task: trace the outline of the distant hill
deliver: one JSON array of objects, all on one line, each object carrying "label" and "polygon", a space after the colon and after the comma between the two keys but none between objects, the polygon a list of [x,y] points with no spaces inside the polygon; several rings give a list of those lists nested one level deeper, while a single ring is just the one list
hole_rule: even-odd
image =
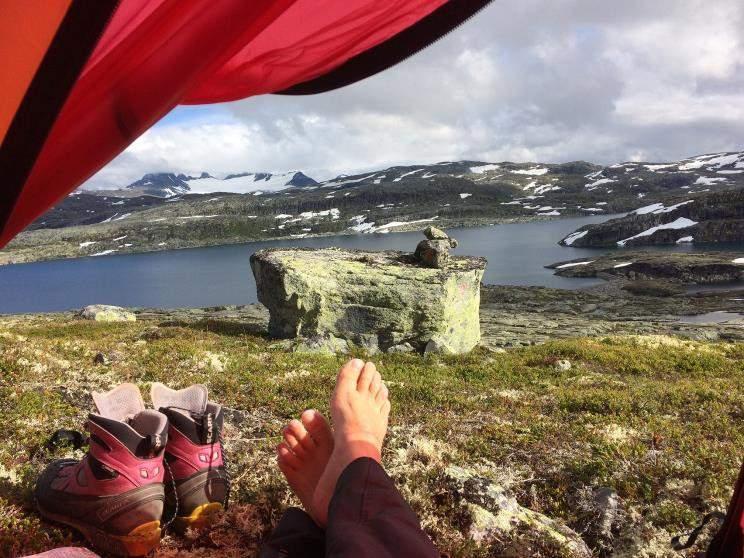
[{"label": "distant hill", "polygon": [[[703,204],[730,205],[744,185],[744,151],[697,156],[672,163],[632,162],[603,166],[581,161],[560,164],[465,161],[399,166],[317,182],[299,172],[275,174],[247,173],[220,178],[204,173],[197,177],[180,174],[150,174],[123,189],[106,192],[77,191],[31,225],[0,254],[0,262],[136,252],[243,242],[253,240],[336,234],[382,233],[419,228],[434,222],[444,228],[571,216],[611,215],[649,208],[662,211],[644,219],[644,228],[608,234],[613,244],[664,222],[679,207],[679,217]],[[731,238],[733,228],[698,228],[695,240]],[[588,231],[582,238],[575,237],[573,246],[589,246],[598,236]],[[629,245],[661,239],[661,234],[629,240]],[[711,194],[721,194],[712,202],[703,202]]]}]

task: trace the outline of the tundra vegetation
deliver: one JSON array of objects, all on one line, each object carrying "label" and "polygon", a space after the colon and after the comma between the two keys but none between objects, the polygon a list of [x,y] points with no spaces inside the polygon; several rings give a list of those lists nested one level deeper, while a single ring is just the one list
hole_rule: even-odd
[{"label": "tundra vegetation", "polygon": [[[482,518],[487,512],[458,495],[446,473],[468,471],[491,483],[492,493],[508,493],[521,505],[577,532],[595,556],[679,556],[668,546],[671,536],[689,529],[708,511],[723,508],[729,499],[744,447],[744,342],[700,341],[665,335],[602,335],[549,340],[542,344],[506,349],[481,346],[466,355],[377,354],[373,357],[390,388],[393,405],[391,428],[382,460],[442,552],[454,557],[483,557],[516,551],[534,556],[572,555],[524,529],[498,530]],[[252,556],[286,506],[296,503],[274,463],[274,450],[284,424],[307,407],[326,411],[337,368],[349,356],[292,352],[265,336],[265,326],[234,320],[185,319],[161,312],[139,315],[137,322],[107,323],[80,320],[71,314],[1,318],[0,332],[0,556],[12,557],[84,541],[71,531],[43,522],[34,511],[31,492],[37,474],[49,460],[81,451],[45,446],[55,429],[81,429],[91,407],[90,390],[106,390],[123,381],[135,382],[146,395],[152,382],[159,381],[178,388],[199,382],[207,384],[211,398],[226,405],[225,435],[233,481],[232,506],[214,529],[180,538],[168,535],[155,556]]]}]

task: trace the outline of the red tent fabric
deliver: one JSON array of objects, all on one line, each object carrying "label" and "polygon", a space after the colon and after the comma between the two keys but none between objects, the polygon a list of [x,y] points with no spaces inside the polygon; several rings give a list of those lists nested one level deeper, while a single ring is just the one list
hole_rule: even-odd
[{"label": "red tent fabric", "polygon": [[[179,104],[225,102],[265,93],[312,94],[346,85],[391,66],[440,37],[485,6],[489,0],[122,0],[98,0],[94,3],[72,0],[30,0],[20,7],[15,0],[0,0],[2,18],[16,16],[30,21],[53,9],[64,15],[41,58],[28,64],[39,64],[5,134],[0,152],[0,173],[6,181],[0,192],[0,248],[31,222],[110,161],[153,124]],[[29,45],[28,36],[14,37],[12,33],[0,36],[0,56],[22,56]]]}]

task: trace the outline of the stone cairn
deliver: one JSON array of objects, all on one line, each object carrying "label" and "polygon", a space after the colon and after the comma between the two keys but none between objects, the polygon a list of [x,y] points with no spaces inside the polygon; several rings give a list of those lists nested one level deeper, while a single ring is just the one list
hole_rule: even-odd
[{"label": "stone cairn", "polygon": [[457,240],[448,236],[447,233],[437,227],[429,226],[423,232],[426,238],[417,245],[414,256],[421,263],[428,267],[440,269],[444,269],[449,262],[450,257],[449,250],[456,248],[458,244]]}]

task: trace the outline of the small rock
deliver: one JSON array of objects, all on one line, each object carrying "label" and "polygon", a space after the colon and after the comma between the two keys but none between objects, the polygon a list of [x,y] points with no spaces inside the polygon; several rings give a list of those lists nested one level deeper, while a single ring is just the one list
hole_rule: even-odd
[{"label": "small rock", "polygon": [[147,341],[151,341],[161,339],[166,336],[164,332],[161,328],[155,327],[151,327],[153,328],[149,328],[141,333],[140,338]]},{"label": "small rock", "polygon": [[414,255],[415,258],[428,267],[442,269],[446,267],[449,260],[449,252],[450,244],[449,240],[423,240],[417,246]]},{"label": "small rock", "polygon": [[415,351],[414,347],[406,342],[401,344],[390,346],[385,352],[395,354],[410,353]]},{"label": "small rock", "polygon": [[109,360],[107,356],[103,353],[102,352],[98,352],[95,356],[93,360],[95,364],[105,365],[109,365]]},{"label": "small rock", "polygon": [[613,547],[613,541],[619,532],[622,518],[621,501],[617,493],[611,487],[584,487],[578,491],[577,508],[579,512],[579,523],[587,541],[596,549],[600,550],[609,555]]},{"label": "small rock", "polygon": [[117,351],[111,351],[107,353],[99,352],[94,356],[93,363],[101,365],[106,365],[123,360],[125,357],[124,353]]},{"label": "small rock", "polygon": [[424,355],[435,354],[454,354],[455,352],[444,342],[440,339],[436,338],[432,338],[425,346],[423,351]]},{"label": "small rock", "polygon": [[567,371],[571,369],[572,365],[570,361],[566,359],[561,359],[563,360],[558,360],[555,364],[555,369],[559,370],[560,371]]},{"label": "small rock", "polygon": [[428,226],[423,232],[425,237],[430,240],[449,240],[448,234],[442,230],[438,228],[433,226]]},{"label": "small rock", "polygon": [[336,337],[332,335],[328,334],[324,336],[317,336],[310,338],[301,339],[293,345],[293,352],[304,353],[335,354],[338,353],[345,353],[349,351],[349,346],[347,341]]},{"label": "small rock", "polygon": [[292,350],[294,343],[294,341],[290,339],[286,339],[270,344],[268,348],[274,350]]},{"label": "small rock", "polygon": [[105,322],[113,322],[136,321],[136,314],[121,307],[108,305],[89,305],[82,309],[78,314],[79,317],[89,320]]},{"label": "small rock", "polygon": [[607,539],[611,539],[613,526],[617,524],[619,515],[620,503],[620,499],[617,493],[611,488],[605,487],[601,487],[593,491],[593,495],[594,509],[596,510],[599,520],[597,524],[599,534]]}]

